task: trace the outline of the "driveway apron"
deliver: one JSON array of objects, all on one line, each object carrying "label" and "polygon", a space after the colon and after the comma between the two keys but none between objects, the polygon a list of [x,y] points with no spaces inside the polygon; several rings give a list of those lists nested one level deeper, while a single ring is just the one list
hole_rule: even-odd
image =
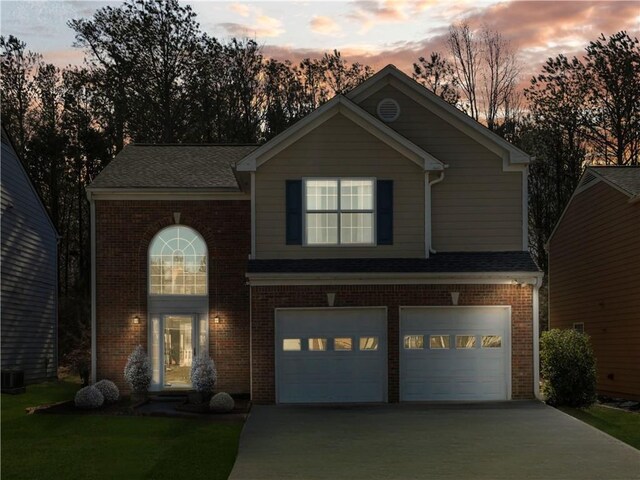
[{"label": "driveway apron", "polygon": [[542,403],[514,401],[465,405],[415,405],[406,404],[363,406],[254,406],[242,434],[238,455],[230,480],[287,479],[449,479],[599,479],[640,480],[640,451],[633,448],[586,424]]}]

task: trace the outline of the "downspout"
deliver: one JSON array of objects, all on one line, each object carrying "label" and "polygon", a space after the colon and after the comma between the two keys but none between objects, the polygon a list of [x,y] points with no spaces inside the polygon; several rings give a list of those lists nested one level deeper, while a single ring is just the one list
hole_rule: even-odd
[{"label": "downspout", "polygon": [[256,179],[255,177],[256,171],[250,172],[251,206],[251,248],[250,259],[256,259],[256,194]]},{"label": "downspout", "polygon": [[91,240],[90,244],[91,252],[91,382],[95,383],[97,379],[97,324],[96,301],[96,225],[95,202],[92,198],[90,192],[87,192],[87,196],[90,203],[90,218]]},{"label": "downspout", "polygon": [[[427,183],[426,186],[428,198],[428,227],[429,231],[427,232],[428,244],[428,252],[426,252],[426,256],[428,259],[429,254],[434,254],[438,253],[432,248],[432,222],[431,207],[432,201],[431,197],[432,191],[432,186],[442,181],[445,175],[444,171],[442,171],[439,177]],[[425,218],[427,215],[427,204],[425,207]],[[425,182],[427,182],[428,174],[425,174]],[[425,229],[427,228],[427,224],[425,221]],[[449,167],[445,164],[445,168]]]},{"label": "downspout", "polygon": [[533,384],[534,395],[536,399],[541,399],[539,387],[540,383],[539,360],[540,362],[539,349],[539,291],[541,284],[541,278],[537,278],[533,286],[533,378],[534,386]]}]

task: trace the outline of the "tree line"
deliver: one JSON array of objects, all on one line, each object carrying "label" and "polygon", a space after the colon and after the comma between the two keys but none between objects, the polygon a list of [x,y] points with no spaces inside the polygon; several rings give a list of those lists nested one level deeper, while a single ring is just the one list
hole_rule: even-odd
[{"label": "tree line", "polygon": [[[84,65],[60,68],[48,63],[16,37],[0,37],[2,121],[43,198],[61,237],[59,245],[59,332],[61,356],[89,343],[90,317],[89,209],[84,188],[127,143],[262,143],[287,128],[333,96],[349,91],[375,72],[370,66],[348,62],[335,50],[317,58],[307,58],[297,63],[265,57],[255,39],[233,39],[223,42],[202,31],[191,8],[174,0],[126,0],[121,6],[100,8],[91,18],[71,20],[68,24],[75,34],[75,46],[85,52]],[[581,59],[559,56],[548,60],[526,89],[521,89],[522,67],[515,52],[499,32],[453,24],[448,35],[447,52],[429,52],[414,63],[412,75],[427,88],[537,158],[530,166],[530,243],[535,259],[546,270],[545,242],[587,163],[638,165],[640,143],[640,49],[638,40],[623,32],[589,42]]]}]

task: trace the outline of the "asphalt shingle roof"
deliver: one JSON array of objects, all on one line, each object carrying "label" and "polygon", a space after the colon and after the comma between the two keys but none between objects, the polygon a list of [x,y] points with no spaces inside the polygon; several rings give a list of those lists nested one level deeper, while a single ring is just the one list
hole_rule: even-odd
[{"label": "asphalt shingle roof", "polygon": [[232,167],[235,164],[252,151],[256,149],[257,145],[139,145],[133,144],[125,147],[102,171],[89,186],[90,189],[97,188],[214,188],[239,189]]},{"label": "asphalt shingle roof", "polygon": [[592,169],[598,174],[627,192],[633,196],[640,194],[640,166],[609,166],[605,167],[588,167]]},{"label": "asphalt shingle roof", "polygon": [[540,271],[529,253],[525,251],[511,251],[509,252],[446,252],[434,254],[429,259],[411,258],[371,258],[349,259],[291,259],[269,260],[249,260],[248,273],[446,273],[517,272],[536,272]]}]

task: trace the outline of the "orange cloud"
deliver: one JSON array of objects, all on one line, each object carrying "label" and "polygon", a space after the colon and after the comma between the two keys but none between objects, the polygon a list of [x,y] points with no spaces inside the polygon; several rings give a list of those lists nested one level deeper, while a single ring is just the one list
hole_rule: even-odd
[{"label": "orange cloud", "polygon": [[362,0],[353,1],[353,10],[347,16],[347,18],[360,24],[360,28],[359,33],[363,34],[367,32],[375,26],[382,23],[399,22],[407,21],[409,17],[405,11],[408,2],[404,0],[386,0],[382,2]]},{"label": "orange cloud", "polygon": [[341,29],[337,22],[330,18],[325,16],[314,16],[309,23],[310,23],[310,27],[313,32],[325,35],[334,35],[340,32]]}]

